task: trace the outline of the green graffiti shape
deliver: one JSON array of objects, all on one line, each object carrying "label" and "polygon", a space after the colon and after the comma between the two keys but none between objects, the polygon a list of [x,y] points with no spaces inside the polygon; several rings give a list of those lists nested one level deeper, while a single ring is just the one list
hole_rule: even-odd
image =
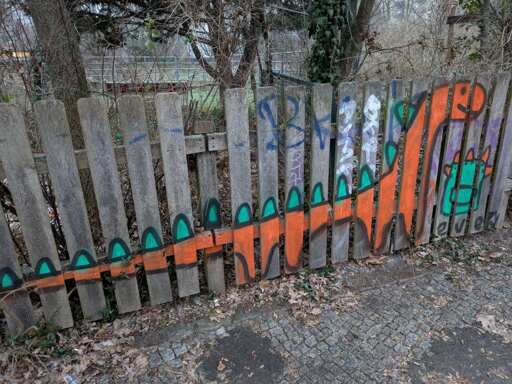
[{"label": "green graffiti shape", "polygon": [[0,283],[0,287],[3,289],[5,289],[13,287],[15,285],[14,281],[12,277],[9,273],[5,272],[4,273]]},{"label": "green graffiti shape", "polygon": [[361,168],[359,183],[358,188],[358,192],[362,192],[372,187],[374,183],[371,168],[367,165],[363,165]]},{"label": "green graffiti shape", "polygon": [[143,249],[147,251],[151,250],[155,250],[160,248],[162,247],[162,243],[155,229],[151,227],[148,227],[144,232],[142,238],[142,243]]},{"label": "green graffiti shape", "polygon": [[275,200],[273,197],[269,197],[265,202],[263,207],[262,218],[266,218],[274,216],[277,214],[277,209]]},{"label": "green graffiti shape", "polygon": [[415,112],[416,114],[416,109],[413,105],[409,104],[407,110],[407,121],[405,121],[405,102],[402,100],[398,100],[394,105],[393,110],[393,114],[395,118],[400,124],[402,126],[402,130],[406,130],[410,125],[414,118]]},{"label": "green graffiti shape", "polygon": [[193,233],[187,216],[183,214],[176,215],[175,221],[173,226],[174,240],[177,242],[185,240],[193,236]]},{"label": "green graffiti shape", "polygon": [[38,277],[45,277],[53,275],[56,271],[54,266],[53,265],[53,264],[49,258],[43,258],[38,261],[38,262],[35,269],[35,272]]},{"label": "green graffiti shape", "polygon": [[249,206],[247,203],[243,203],[238,209],[236,216],[236,221],[235,219],[236,224],[243,224],[250,223],[251,221],[251,215]]},{"label": "green graffiti shape", "polygon": [[396,158],[398,152],[396,144],[392,142],[387,142],[385,145],[385,158],[387,166],[391,168]]},{"label": "green graffiti shape", "polygon": [[204,227],[208,229],[219,227],[221,225],[220,212],[220,204],[217,199],[211,198],[207,201],[203,219]]},{"label": "green graffiti shape", "polygon": [[87,251],[83,250],[78,252],[80,253],[74,258],[72,265],[74,268],[78,269],[90,267],[92,264],[90,259],[89,259]]},{"label": "green graffiti shape", "polygon": [[314,187],[313,189],[311,201],[312,205],[316,205],[320,204],[324,202],[323,190],[322,185],[321,183],[317,183]]},{"label": "green graffiti shape", "polygon": [[128,248],[124,241],[121,239],[113,239],[110,244],[109,250],[110,250],[109,254],[112,262],[116,262],[124,259],[128,257],[130,253]]},{"label": "green graffiti shape", "polygon": [[[469,213],[471,209],[475,210],[479,208],[480,197],[483,181],[485,177],[485,170],[486,166],[484,162],[480,160],[464,160],[462,164],[459,189],[458,194],[456,189],[457,175],[459,163],[453,163],[449,165],[449,175],[445,182],[443,192],[442,207],[441,211],[443,215],[448,216],[452,213],[453,208],[455,205],[454,214],[456,215]],[[471,208],[470,206],[473,189],[473,182],[477,176],[477,183],[476,194]]]},{"label": "green graffiti shape", "polygon": [[338,177],[337,184],[336,201],[340,201],[345,199],[349,197],[348,186],[347,180],[345,175],[341,175]]},{"label": "green graffiti shape", "polygon": [[287,202],[287,210],[291,210],[299,208],[301,205],[301,201],[300,194],[297,188],[296,187],[292,187],[292,188],[289,192]]}]

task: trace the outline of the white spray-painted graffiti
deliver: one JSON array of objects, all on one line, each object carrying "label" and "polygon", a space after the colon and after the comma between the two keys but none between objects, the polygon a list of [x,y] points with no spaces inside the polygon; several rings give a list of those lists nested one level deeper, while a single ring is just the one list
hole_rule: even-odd
[{"label": "white spray-painted graffiti", "polygon": [[[362,134],[362,151],[364,152],[366,161],[370,160],[377,152],[378,140],[377,134],[379,125],[379,116],[381,104],[378,98],[371,93],[366,102],[364,108],[364,120]],[[368,164],[373,172],[375,172],[375,161],[369,161]]]},{"label": "white spray-painted graffiti", "polygon": [[353,147],[354,145],[352,134],[354,123],[354,117],[357,106],[356,101],[348,97],[341,102],[339,108],[340,122],[339,131],[337,137],[337,146],[341,148],[336,170],[336,176],[345,175],[349,175],[352,170],[352,165],[354,153]]}]

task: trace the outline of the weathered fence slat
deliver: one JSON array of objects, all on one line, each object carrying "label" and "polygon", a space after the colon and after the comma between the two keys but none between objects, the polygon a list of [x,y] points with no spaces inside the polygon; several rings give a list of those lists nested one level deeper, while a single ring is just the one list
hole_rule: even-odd
[{"label": "weathered fence slat", "polygon": [[158,126],[160,137],[169,212],[172,228],[173,241],[175,246],[175,260],[178,283],[178,292],[180,297],[184,297],[199,293],[199,285],[197,259],[197,252],[193,228],[193,220],[185,143],[181,96],[175,93],[159,93],[155,99]]},{"label": "weathered fence slat", "polygon": [[405,122],[404,86],[402,80],[392,80],[389,86],[387,103],[386,120],[382,150],[382,168],[379,186],[379,190],[378,207],[376,221],[374,250],[375,254],[382,254],[390,251],[391,241],[391,234],[393,219],[395,212],[395,194],[397,185],[399,166],[399,157],[400,139],[403,125]]},{"label": "weathered fence slat", "polygon": [[511,73],[500,73],[496,78],[496,82],[493,94],[493,98],[487,125],[485,129],[485,135],[481,158],[485,163],[486,167],[492,167],[492,170],[487,170],[487,176],[484,172],[484,178],[480,181],[481,185],[477,185],[478,191],[474,198],[472,206],[473,210],[470,217],[469,233],[476,233],[482,231],[489,224],[484,220],[495,220],[499,212],[493,215],[486,216],[487,201],[491,187],[491,180],[490,173],[495,171],[494,169],[496,165],[494,160],[496,155],[496,151],[505,110],[506,99],[511,77]]},{"label": "weathered fence slat", "polygon": [[[201,224],[207,231],[222,227],[218,187],[217,166],[217,156],[215,152],[205,152],[196,154],[197,173],[199,186],[200,208]],[[216,247],[205,249],[203,253],[205,261],[208,289],[212,292],[217,293],[221,293],[225,292],[224,264],[224,246],[216,246]],[[213,129],[213,123],[206,126],[203,131],[198,132],[198,125],[195,133],[209,134]]]},{"label": "weathered fence slat", "polygon": [[[493,182],[486,213],[486,228],[490,228],[494,229],[502,227],[505,219],[510,191],[505,192],[505,185],[512,166],[512,103],[510,101],[507,115],[505,120],[498,153],[496,157]],[[485,168],[481,164],[480,168]]]},{"label": "weathered fence slat", "polygon": [[120,129],[126,149],[127,163],[135,211],[140,244],[140,248],[144,253],[143,259],[151,304],[154,305],[172,301],[171,288],[167,262],[163,250],[163,241],[154,171],[143,98],[135,95],[124,95],[119,99],[118,104]]},{"label": "weathered fence slat", "polygon": [[228,89],[225,95],[225,111],[228,146],[233,226],[233,251],[235,262],[235,272],[237,285],[248,283],[255,279],[254,236],[252,205],[252,194],[249,127],[248,118],[248,108],[246,102],[245,89]]},{"label": "weathered fence slat", "polygon": [[327,226],[330,206],[328,198],[329,184],[329,167],[331,128],[331,122],[332,100],[333,90],[331,85],[327,84],[313,86],[311,126],[311,148],[310,183],[310,219],[309,264],[310,268],[319,268],[326,265],[327,257]]},{"label": "weathered fence slat", "polygon": [[[484,92],[484,102],[477,117],[470,120],[468,130],[465,141],[463,145],[464,150],[460,155],[460,160],[458,168],[457,190],[455,200],[458,201],[463,200],[466,208],[455,212],[451,225],[450,232],[450,236],[460,236],[464,234],[468,221],[469,212],[472,210],[471,202],[474,198],[474,188],[475,178],[479,178],[480,173],[483,171],[482,176],[485,176],[485,167],[480,169],[481,154],[479,152],[480,141],[482,134],[488,97],[488,90],[490,89],[491,81],[489,75],[480,75],[477,79],[473,87],[479,86]],[[479,100],[473,96],[471,103],[471,110],[474,111],[478,109],[478,104]]]},{"label": "weathered fence slat", "polygon": [[257,97],[256,104],[258,148],[259,198],[260,244],[261,265],[262,277],[270,279],[280,275],[280,255],[279,244],[280,232],[278,182],[278,166],[279,136],[277,114],[277,96],[275,88],[271,87],[257,88]]},{"label": "weathered fence slat", "polygon": [[375,186],[376,170],[376,159],[378,147],[379,124],[381,107],[382,90],[382,86],[380,82],[369,82],[365,88],[365,101],[363,109],[363,119],[361,135],[361,146],[360,163],[358,173],[358,182],[355,212],[356,212],[354,238],[354,259],[361,259],[370,256],[372,233],[372,226]]},{"label": "weathered fence slat", "polygon": [[71,258],[71,267],[75,272],[78,293],[85,320],[97,320],[102,318],[106,307],[106,303],[99,270],[94,268],[97,264],[97,260],[79,175],[73,150],[69,125],[66,116],[64,105],[61,101],[49,100],[35,103],[35,114],[44,147],[47,154],[47,161],[53,189],[56,197],[60,217],[68,251]]},{"label": "weathered fence slat", "polygon": [[431,232],[431,225],[433,217],[433,211],[436,200],[436,189],[443,135],[446,130],[446,120],[448,116],[448,111],[449,95],[451,84],[443,77],[434,79],[426,136],[426,142],[424,146],[422,169],[420,187],[418,194],[418,203],[416,219],[415,236],[415,244],[424,244],[429,241]]},{"label": "weathered fence slat", "polygon": [[0,299],[0,306],[5,316],[8,330],[10,335],[17,336],[35,324],[36,320],[34,314],[33,307],[26,289],[20,288],[23,283],[21,269],[18,263],[17,256],[12,238],[1,205],[0,208],[0,290],[17,290],[9,293]]},{"label": "weathered fence slat", "polygon": [[125,262],[131,257],[130,242],[125,211],[123,196],[112,143],[112,136],[106,109],[105,101],[99,97],[80,99],[77,103],[89,161],[93,184],[98,206],[100,220],[104,239],[108,250],[107,254],[111,263],[111,275],[114,282],[117,306],[119,313],[125,313],[137,310],[141,307],[135,267],[125,267]]},{"label": "weathered fence slat", "polygon": [[63,328],[73,326],[73,319],[61,270],[61,266],[51,228],[49,220],[47,206],[42,193],[33,158],[23,116],[20,110],[13,105],[3,104],[0,108],[0,153],[9,184],[9,188],[16,206],[18,218],[23,229],[23,234],[28,251],[31,263],[37,277],[41,279],[38,286],[43,309],[47,321]]},{"label": "weathered fence slat", "polygon": [[356,114],[357,110],[356,95],[356,83],[342,83],[338,89],[338,95],[339,99],[338,108],[338,122],[336,138],[335,170],[334,174],[333,197],[333,207],[334,217],[332,229],[331,256],[331,260],[333,264],[345,262],[348,260],[349,240],[350,225],[352,217],[352,176],[354,160],[354,150],[356,135]]},{"label": "weathered fence slat", "polygon": [[285,272],[290,273],[295,272],[302,268],[303,264],[304,215],[304,151],[305,129],[305,92],[303,87],[297,87],[286,87],[284,91],[285,103],[285,118],[286,122],[285,141],[285,202]]},{"label": "weathered fence slat", "polygon": [[427,122],[427,97],[431,82],[425,79],[413,81],[412,96],[410,101],[407,105],[407,121],[405,125],[405,138],[404,151],[400,181],[399,206],[394,236],[394,250],[400,250],[408,247],[410,239],[412,228],[413,215],[416,207],[416,196],[415,191],[420,159],[420,150],[422,142],[423,133]]},{"label": "weathered fence slat", "polygon": [[[452,196],[455,196],[456,190],[456,184],[458,169],[454,168],[454,164],[461,164],[462,141],[464,134],[466,120],[468,119],[467,113],[461,110],[467,110],[470,108],[471,84],[469,81],[458,81],[453,85],[451,100],[451,105],[448,115],[449,121],[447,127],[446,139],[444,143],[443,156],[437,167],[440,171],[437,189],[437,197],[436,208],[433,223],[433,233],[439,238],[446,237],[449,231],[450,217],[456,214],[459,208],[457,204],[453,202]],[[478,87],[472,90],[473,95],[479,99],[479,103],[482,104],[481,96],[483,96]],[[425,237],[424,242],[429,242],[429,237]]]}]

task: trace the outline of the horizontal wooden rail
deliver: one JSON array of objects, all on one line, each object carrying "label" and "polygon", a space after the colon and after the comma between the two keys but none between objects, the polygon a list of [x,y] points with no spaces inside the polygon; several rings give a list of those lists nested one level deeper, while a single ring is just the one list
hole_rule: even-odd
[{"label": "horizontal wooden rail", "polygon": [[[225,131],[219,133],[201,134],[187,135],[185,139],[187,155],[201,153],[227,150],[227,141]],[[48,167],[45,153],[34,154],[34,160],[36,168],[38,174],[48,174]],[[85,149],[75,150],[77,165],[79,169],[85,169],[89,168],[86,151]],[[124,144],[114,147],[116,159],[119,164],[126,164],[125,148]],[[161,159],[161,151],[159,141],[151,142],[151,151],[154,160]],[[1,161],[0,160],[0,180],[6,177]]]}]

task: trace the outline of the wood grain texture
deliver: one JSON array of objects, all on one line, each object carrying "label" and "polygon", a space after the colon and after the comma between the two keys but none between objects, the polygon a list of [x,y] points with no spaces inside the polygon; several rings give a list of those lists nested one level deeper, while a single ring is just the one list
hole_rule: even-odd
[{"label": "wood grain texture", "polygon": [[[207,219],[209,202],[219,200],[217,166],[217,156],[215,152],[205,152],[196,154],[196,161],[199,189],[201,225],[205,226]],[[208,249],[203,252],[205,259],[208,288],[211,292],[219,294],[225,293],[224,260],[224,246],[217,249]],[[214,224],[210,222],[209,230],[216,228],[220,228],[222,224],[220,212],[218,212],[219,221]],[[209,124],[202,129],[205,134],[213,132],[213,124]]]},{"label": "wood grain texture", "polygon": [[[109,249],[116,239],[121,240],[130,248],[130,239],[128,231],[123,197],[112,142],[112,136],[106,109],[105,101],[99,97],[82,98],[78,102],[78,107],[93,183],[98,206],[100,220],[105,243]],[[132,274],[128,274],[114,278],[115,294],[118,310],[121,314],[137,310],[141,305],[136,277]],[[114,267],[123,265],[123,261],[114,262]]]},{"label": "wood grain texture", "polygon": [[380,82],[369,82],[365,88],[365,101],[363,109],[363,121],[361,135],[361,143],[360,164],[358,174],[358,185],[355,210],[356,214],[354,237],[354,252],[353,257],[357,260],[370,256],[372,232],[372,224],[374,201],[376,170],[376,160],[378,148],[378,138],[380,127],[380,115],[382,104],[382,86]]},{"label": "wood grain texture", "polygon": [[[464,145],[464,151],[461,155],[461,159],[467,159],[472,156],[476,159],[480,159],[483,153],[480,153],[479,149],[486,113],[489,93],[491,85],[491,79],[489,75],[479,75],[476,80],[476,85],[480,85],[486,92],[486,96],[485,105],[476,118],[470,121]],[[452,221],[450,229],[450,236],[461,236],[464,234],[469,222],[469,212],[465,213],[456,214]],[[471,186],[470,201],[475,198],[475,194],[473,193],[475,181],[478,182],[476,175],[468,179],[467,177],[462,177],[462,173],[459,169],[458,186],[456,195],[458,200],[461,188],[465,188],[468,191]]]},{"label": "wood grain texture", "polygon": [[[47,154],[47,161],[53,189],[56,196],[56,200],[68,251],[71,259],[85,249],[95,262],[97,259],[79,176],[74,154],[69,125],[66,116],[64,105],[61,101],[51,100],[36,102],[34,109],[44,149]],[[86,320],[97,320],[102,318],[106,305],[102,282],[97,279],[77,283],[77,288],[83,313]]]},{"label": "wood grain texture", "polygon": [[[0,104],[0,154],[7,177],[9,188],[15,204],[19,220],[23,230],[23,235],[30,259],[31,266],[35,269],[39,261],[45,258],[52,264],[57,274],[61,272],[61,267],[48,216],[47,205],[44,199],[35,167],[28,137],[25,128],[24,118],[20,110],[13,105]],[[67,296],[66,287],[62,286],[49,289],[40,289],[40,296],[44,314],[47,321],[59,327],[65,328],[73,326],[73,320]]]},{"label": "wood grain texture", "polygon": [[305,92],[303,87],[294,87],[285,87],[283,95],[284,95],[286,129],[285,134],[285,250],[285,269],[287,273],[292,273],[301,269],[303,265],[304,215],[303,209],[304,205],[304,151],[305,129]]},{"label": "wood grain texture", "polygon": [[[174,223],[179,214],[184,214],[190,223],[193,231],[193,219],[188,172],[182,111],[182,104],[181,97],[175,93],[158,93],[155,99],[158,126],[159,130],[168,205],[171,224]],[[180,297],[184,297],[199,293],[199,284],[197,262],[197,254],[194,261],[182,268],[177,265],[178,293]]]},{"label": "wood grain texture", "polygon": [[[144,230],[153,229],[161,242],[163,241],[154,171],[144,105],[142,97],[134,95],[123,95],[118,102],[120,130],[122,134],[126,152],[128,169],[140,241],[142,242]],[[172,301],[171,285],[168,270],[164,268],[153,271],[146,271],[146,276],[151,303],[153,305]],[[145,251],[144,244],[140,243],[141,249]]]},{"label": "wood grain texture", "polygon": [[332,229],[331,258],[333,264],[348,262],[349,241],[350,225],[352,217],[352,177],[354,162],[357,131],[356,121],[357,111],[357,87],[356,83],[343,83],[339,86],[338,93],[339,100],[338,107],[338,122],[336,138],[335,163],[335,173],[333,189],[333,198],[334,220]]},{"label": "wood grain texture", "polygon": [[403,127],[405,123],[405,116],[399,113],[404,110],[405,102],[405,88],[402,80],[392,80],[389,86],[386,107],[386,114],[384,134],[382,149],[382,169],[379,184],[379,190],[378,205],[375,229],[375,235],[374,250],[375,254],[382,254],[390,251],[393,219],[396,213],[396,193],[398,186],[400,140]]},{"label": "wood grain texture", "polygon": [[328,84],[314,85],[312,94],[311,139],[310,188],[310,215],[309,264],[310,268],[320,268],[325,266],[327,262],[327,224],[329,213],[328,195],[329,187],[329,170],[332,102],[333,90],[331,85]]},{"label": "wood grain texture", "polygon": [[[511,73],[499,73],[496,77],[488,121],[485,131],[485,136],[483,146],[484,151],[489,149],[489,153],[486,160],[486,165],[495,167],[495,161],[497,147],[502,123],[504,118],[506,99],[511,77]],[[491,177],[485,177],[479,190],[479,194],[474,200],[473,208],[475,208],[471,213],[470,218],[469,233],[476,233],[482,231],[487,225],[486,221],[487,202],[491,188]]]},{"label": "wood grain texture", "polygon": [[[233,225],[239,228],[233,232],[234,240],[233,246],[235,257],[235,267],[237,286],[252,281],[255,277],[255,267],[252,220],[252,192],[248,111],[246,102],[245,89],[228,89],[225,94],[225,112],[228,143],[229,163]],[[244,205],[249,212],[243,217],[249,221],[237,222],[237,215],[239,219]]]},{"label": "wood grain texture", "polygon": [[426,79],[421,79],[413,82],[411,99],[407,106],[409,118],[405,128],[405,139],[402,169],[400,176],[399,208],[395,228],[393,246],[394,250],[401,250],[409,246],[412,229],[413,215],[416,208],[416,185],[418,174],[420,159],[420,152],[424,130],[428,121],[427,114],[427,97],[428,93],[431,88],[431,81]]},{"label": "wood grain texture", "polygon": [[279,134],[277,107],[278,99],[275,87],[263,87],[257,89],[256,106],[258,163],[258,177],[260,233],[260,249],[262,277],[270,279],[280,276],[279,224],[278,170]]},{"label": "wood grain texture", "polygon": [[502,227],[506,216],[507,206],[509,199],[510,191],[506,191],[506,182],[512,168],[512,103],[509,103],[508,112],[505,119],[498,152],[495,163],[493,184],[489,196],[489,200],[486,213],[486,228],[496,229]]},{"label": "wood grain texture", "polygon": [[18,263],[18,258],[5,216],[1,206],[0,207],[0,288],[7,289],[16,289],[18,290],[8,293],[0,299],[0,307],[4,314],[7,324],[8,333],[12,336],[18,336],[36,323],[33,307],[27,291],[19,288],[22,283],[22,276],[21,269]]}]

